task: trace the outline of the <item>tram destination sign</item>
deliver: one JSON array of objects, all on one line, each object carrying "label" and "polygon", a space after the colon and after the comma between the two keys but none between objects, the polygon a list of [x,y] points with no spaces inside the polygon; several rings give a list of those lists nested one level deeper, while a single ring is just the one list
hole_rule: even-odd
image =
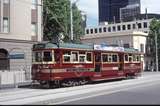
[{"label": "tram destination sign", "polygon": [[98,45],[94,45],[94,50],[98,50],[111,51],[120,51],[124,52],[124,48],[122,47],[116,47],[106,46]]}]

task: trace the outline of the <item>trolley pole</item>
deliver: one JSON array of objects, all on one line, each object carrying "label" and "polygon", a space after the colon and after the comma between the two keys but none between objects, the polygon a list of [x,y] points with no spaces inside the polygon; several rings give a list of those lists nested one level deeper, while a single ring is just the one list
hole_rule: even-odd
[{"label": "trolley pole", "polygon": [[155,40],[156,52],[156,72],[159,72],[159,67],[158,64],[159,66],[158,61],[158,49],[157,38],[157,34],[155,30]]}]

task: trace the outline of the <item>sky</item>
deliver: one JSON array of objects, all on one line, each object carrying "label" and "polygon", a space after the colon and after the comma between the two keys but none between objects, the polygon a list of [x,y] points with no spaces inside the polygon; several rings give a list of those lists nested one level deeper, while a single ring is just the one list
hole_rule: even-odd
[{"label": "sky", "polygon": [[[87,15],[87,27],[93,26],[97,26],[98,24],[98,0],[79,0],[77,3],[78,6],[80,10],[84,11]],[[145,8],[147,8],[149,14],[150,13],[159,13],[160,15],[160,0],[141,0],[141,13],[145,13]]]}]

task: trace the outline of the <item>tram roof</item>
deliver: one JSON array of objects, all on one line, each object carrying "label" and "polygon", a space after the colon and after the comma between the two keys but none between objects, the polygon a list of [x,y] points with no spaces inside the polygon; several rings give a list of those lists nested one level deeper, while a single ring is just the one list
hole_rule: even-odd
[{"label": "tram roof", "polygon": [[59,46],[53,43],[38,43],[40,44],[35,44],[33,47],[33,49],[48,49],[57,48],[70,49],[80,49],[89,50],[93,50],[93,46],[92,45],[80,44],[65,43],[60,43]]},{"label": "tram roof", "polygon": [[55,48],[54,49],[58,48],[69,49],[76,49],[89,50],[93,50],[108,51],[118,52],[133,53],[140,53],[137,49],[131,48],[116,47],[108,46],[103,47],[100,45],[98,45],[98,49],[97,50],[96,45],[92,46],[94,45],[80,44],[66,43],[60,43],[59,46],[59,48],[57,44],[51,43],[37,43],[39,44],[35,44],[33,47],[33,49],[51,49]]}]

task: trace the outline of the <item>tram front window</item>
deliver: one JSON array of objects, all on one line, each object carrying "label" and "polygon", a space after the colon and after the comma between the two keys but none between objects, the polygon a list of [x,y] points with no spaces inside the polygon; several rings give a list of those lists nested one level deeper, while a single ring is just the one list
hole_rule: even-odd
[{"label": "tram front window", "polygon": [[35,62],[42,62],[42,52],[35,52]]},{"label": "tram front window", "polygon": [[52,60],[52,52],[48,51],[46,52],[44,52],[43,55],[43,61],[46,62],[51,62]]}]

